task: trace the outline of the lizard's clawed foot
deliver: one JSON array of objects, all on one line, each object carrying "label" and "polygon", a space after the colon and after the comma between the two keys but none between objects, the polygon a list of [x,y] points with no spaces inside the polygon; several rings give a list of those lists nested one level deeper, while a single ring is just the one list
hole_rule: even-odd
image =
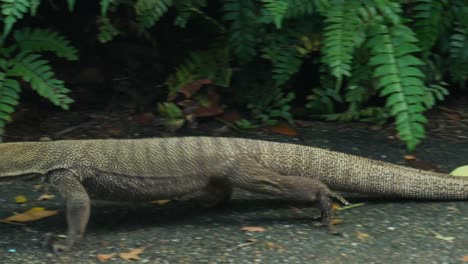
[{"label": "lizard's clawed foot", "polygon": [[327,227],[330,234],[334,235],[338,235],[341,233],[332,225],[328,225]]},{"label": "lizard's clawed foot", "polygon": [[55,254],[62,254],[60,253],[66,252],[70,250],[70,247],[66,245],[57,243],[53,243],[55,244],[52,244],[52,249]]},{"label": "lizard's clawed foot", "polygon": [[51,249],[55,254],[60,254],[64,252],[69,251],[70,247],[64,244],[58,242],[62,239],[60,237],[51,233],[47,233],[42,237],[41,242],[41,246],[45,248]]}]

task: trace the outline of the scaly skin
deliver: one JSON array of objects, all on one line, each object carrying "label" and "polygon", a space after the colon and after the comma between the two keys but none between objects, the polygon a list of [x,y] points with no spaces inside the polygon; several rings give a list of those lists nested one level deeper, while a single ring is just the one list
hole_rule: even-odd
[{"label": "scaly skin", "polygon": [[40,178],[61,193],[67,201],[68,236],[66,243],[53,245],[55,251],[68,250],[84,233],[90,214],[90,199],[121,201],[146,201],[158,199],[168,199],[194,193],[200,194],[198,199],[213,206],[228,199],[233,187],[261,193],[282,196],[288,199],[302,201],[318,201],[324,223],[334,233],[331,223],[331,198],[333,194],[329,189],[391,197],[444,200],[468,199],[468,178],[455,177],[444,174],[414,169],[383,162],[322,149],[292,144],[233,138],[186,137],[182,138],[169,138],[126,140],[76,140],[49,142],[25,142],[0,144],[0,181]]}]

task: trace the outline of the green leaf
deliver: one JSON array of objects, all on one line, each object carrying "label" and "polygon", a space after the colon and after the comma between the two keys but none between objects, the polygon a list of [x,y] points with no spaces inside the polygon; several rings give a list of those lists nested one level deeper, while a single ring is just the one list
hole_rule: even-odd
[{"label": "green leaf", "polygon": [[47,51],[52,52],[59,57],[67,59],[73,61],[78,60],[78,50],[74,47],[71,44],[67,39],[58,33],[47,29],[41,29],[37,28],[33,29],[29,28],[23,28],[23,29],[15,31],[14,37],[18,46],[20,47],[23,52],[38,52]]},{"label": "green leaf", "polygon": [[42,59],[38,54],[21,53],[12,60],[13,67],[10,73],[13,76],[19,76],[25,81],[30,83],[32,88],[38,92],[42,96],[50,100],[54,104],[64,109],[68,109],[69,105],[74,101],[66,95],[71,91],[63,85],[63,81],[53,78],[54,73],[51,70],[51,68],[46,60]]}]

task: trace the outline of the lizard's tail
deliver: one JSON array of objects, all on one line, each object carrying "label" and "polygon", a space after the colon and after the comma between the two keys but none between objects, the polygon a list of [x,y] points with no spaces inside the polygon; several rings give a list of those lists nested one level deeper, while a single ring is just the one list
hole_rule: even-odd
[{"label": "lizard's tail", "polygon": [[446,174],[422,170],[401,166],[394,164],[336,152],[329,152],[322,155],[322,160],[318,165],[324,173],[321,173],[320,178],[324,183],[328,184],[330,188],[344,191],[374,194],[381,196],[420,199],[451,200],[468,200],[468,177],[463,177],[453,176]]},{"label": "lizard's tail", "polygon": [[293,175],[317,178],[327,185],[330,189],[334,190],[367,194],[374,194],[379,196],[421,199],[450,200],[468,200],[468,177],[459,177],[446,174],[420,170],[338,152],[330,151],[325,149],[289,144],[269,143],[269,151],[264,150],[264,147],[259,147],[260,151],[259,160],[266,166],[280,172],[284,175]]}]

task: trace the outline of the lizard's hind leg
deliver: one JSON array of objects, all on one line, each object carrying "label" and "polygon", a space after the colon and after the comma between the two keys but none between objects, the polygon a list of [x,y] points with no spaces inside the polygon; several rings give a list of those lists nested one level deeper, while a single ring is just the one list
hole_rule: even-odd
[{"label": "lizard's hind leg", "polygon": [[233,188],[231,183],[229,183],[226,179],[219,177],[211,179],[206,187],[199,191],[194,194],[190,195],[188,202],[204,208],[216,208],[225,206],[229,201],[232,195]]},{"label": "lizard's hind leg", "polygon": [[238,160],[225,174],[234,187],[238,187],[248,191],[279,196],[292,200],[306,202],[317,202],[322,215],[322,224],[328,227],[330,233],[337,233],[332,223],[332,193],[326,185],[317,179],[294,176],[290,176],[282,175],[265,167],[254,159],[247,158],[239,162]]}]

